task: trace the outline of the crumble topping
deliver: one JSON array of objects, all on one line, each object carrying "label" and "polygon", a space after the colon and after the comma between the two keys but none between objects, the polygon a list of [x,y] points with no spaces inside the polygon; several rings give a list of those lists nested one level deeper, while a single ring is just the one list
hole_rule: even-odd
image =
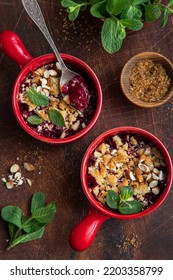
[{"label": "crumble topping", "polygon": [[157,147],[153,144],[139,136],[133,135],[116,135],[107,139],[98,146],[90,157],[88,163],[87,173],[88,183],[90,190],[99,202],[106,206],[106,198],[108,190],[113,190],[118,194],[123,186],[132,186],[134,193],[133,199],[140,200],[143,204],[143,208],[144,208],[154,203],[154,202],[162,191],[165,185],[166,179],[165,163],[163,157]]},{"label": "crumble topping", "polygon": [[[92,96],[87,109],[82,112],[71,106],[68,95],[63,96],[60,90],[60,83],[61,71],[58,63],[52,63],[45,65],[30,73],[28,75],[24,81],[21,85],[19,95],[19,100],[20,108],[23,118],[27,124],[29,126],[40,135],[52,138],[64,138],[75,134],[79,131],[85,128],[90,121],[94,113],[95,103],[94,97]],[[28,90],[33,88],[39,93],[46,96],[49,100],[49,106],[37,106],[31,102],[28,96]],[[48,110],[51,108],[56,109],[60,113],[64,120],[64,126],[58,126],[52,123],[49,117]],[[29,123],[27,119],[31,116],[37,116],[42,119],[42,123],[37,125]]]}]

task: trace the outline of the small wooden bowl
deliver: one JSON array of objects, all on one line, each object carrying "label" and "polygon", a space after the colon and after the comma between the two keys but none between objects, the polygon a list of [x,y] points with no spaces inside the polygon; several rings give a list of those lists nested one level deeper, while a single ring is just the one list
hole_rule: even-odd
[{"label": "small wooden bowl", "polygon": [[[127,99],[132,103],[140,107],[145,108],[150,108],[157,107],[163,104],[169,100],[172,97],[173,93],[173,66],[172,64],[167,58],[160,54],[155,52],[144,52],[139,54],[138,54],[131,58],[124,66],[122,70],[121,75],[120,81],[122,90]],[[129,82],[129,78],[131,73],[132,68],[136,65],[135,64],[142,60],[146,60],[144,59],[149,59],[153,61],[154,63],[158,63],[162,65],[165,70],[166,70],[167,74],[171,80],[169,88],[166,94],[159,101],[149,102],[145,102],[132,96],[132,95],[129,91],[130,86]]]}]

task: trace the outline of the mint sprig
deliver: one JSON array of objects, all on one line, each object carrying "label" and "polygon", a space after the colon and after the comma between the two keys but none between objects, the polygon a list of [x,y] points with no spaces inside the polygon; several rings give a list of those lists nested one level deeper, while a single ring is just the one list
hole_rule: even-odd
[{"label": "mint sprig", "polygon": [[136,200],[130,200],[128,199],[133,198],[133,190],[131,186],[125,186],[123,187],[122,187],[119,194],[115,193],[113,190],[109,190],[107,194],[106,199],[107,204],[110,208],[115,210],[116,209],[122,214],[132,214],[140,212],[142,209],[142,203]]},{"label": "mint sprig", "polygon": [[165,27],[168,20],[168,15],[173,15],[173,11],[171,7],[173,0],[169,0],[166,4],[158,0],[133,0],[129,1],[125,0],[65,0],[61,0],[61,5],[67,9],[69,20],[74,21],[79,15],[80,11],[85,10],[88,6],[93,17],[104,19],[101,34],[101,40],[103,47],[107,52],[111,54],[120,50],[123,43],[123,41],[126,36],[126,29],[137,31],[142,29],[144,22],[151,22],[155,21],[159,18],[162,17],[161,27]]},{"label": "mint sprig", "polygon": [[9,229],[10,241],[8,246],[5,250],[9,250],[19,244],[41,238],[44,234],[45,226],[51,222],[54,218],[56,211],[56,206],[54,202],[49,203],[45,207],[44,202],[45,200],[43,192],[36,192],[33,196],[31,202],[31,212],[30,216],[26,217],[23,216],[22,211],[19,207],[13,206],[12,205],[6,206],[1,210],[1,217],[9,223]]}]

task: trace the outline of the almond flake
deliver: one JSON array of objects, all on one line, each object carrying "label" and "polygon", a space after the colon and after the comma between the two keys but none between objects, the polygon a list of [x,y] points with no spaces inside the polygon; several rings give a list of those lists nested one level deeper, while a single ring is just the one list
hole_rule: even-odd
[{"label": "almond flake", "polygon": [[151,150],[150,146],[148,146],[145,148],[144,155],[149,155],[151,151]]},{"label": "almond flake", "polygon": [[53,69],[49,70],[49,74],[52,76],[56,76],[57,74],[58,73],[54,70]]},{"label": "almond flake", "polygon": [[161,170],[159,174],[159,180],[161,180],[161,181],[165,179],[165,177],[162,170]]},{"label": "almond flake", "polygon": [[156,195],[158,195],[160,191],[158,187],[154,187],[153,189],[152,187],[152,192]]},{"label": "almond flake", "polygon": [[150,170],[148,166],[144,164],[140,163],[139,162],[138,166],[143,172],[148,173]]},{"label": "almond flake", "polygon": [[19,186],[23,184],[23,180],[21,178],[17,183],[18,187]]},{"label": "almond flake", "polygon": [[26,181],[29,186],[32,186],[32,180],[27,178],[26,177]]},{"label": "almond flake", "polygon": [[134,175],[132,171],[130,171],[129,176],[132,181],[136,181],[136,177]]},{"label": "almond flake", "polygon": [[7,189],[12,189],[14,186],[14,182],[11,180],[10,180],[6,182],[6,185]]},{"label": "almond flake", "polygon": [[150,182],[149,187],[149,188],[153,188],[157,186],[158,185],[158,181],[156,180],[154,180]]},{"label": "almond flake", "polygon": [[13,164],[10,169],[11,174],[12,173],[17,173],[15,172],[19,171],[20,168],[18,164]]},{"label": "almond flake", "polygon": [[16,172],[14,176],[15,180],[17,180],[21,179],[21,174],[22,173],[18,172],[17,173]]},{"label": "almond flake", "polygon": [[45,70],[44,74],[44,78],[48,79],[50,75],[49,70]]},{"label": "almond flake", "polygon": [[7,181],[5,177],[4,177],[0,180],[2,180],[2,182],[6,183]]},{"label": "almond flake", "polygon": [[35,169],[35,167],[30,163],[25,162],[24,165],[25,170],[29,171],[28,172],[36,170]]}]

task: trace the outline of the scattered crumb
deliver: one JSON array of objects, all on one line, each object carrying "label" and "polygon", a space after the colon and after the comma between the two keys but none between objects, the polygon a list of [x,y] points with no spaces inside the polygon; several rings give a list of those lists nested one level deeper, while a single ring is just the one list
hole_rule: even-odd
[{"label": "scattered crumb", "polygon": [[124,237],[123,235],[122,239],[121,244],[118,244],[115,246],[121,249],[126,252],[127,252],[129,248],[132,248],[139,249],[140,244],[141,246],[141,241],[139,239],[137,234],[134,234],[130,237]]},{"label": "scattered crumb", "polygon": [[[22,175],[21,167],[17,164],[15,162],[9,169],[10,173],[7,177],[7,179],[3,174],[1,180],[5,185],[7,189],[13,189],[15,187],[21,186],[25,182],[30,186],[32,186],[32,180],[23,176]],[[35,166],[30,163],[26,163],[25,161],[23,165],[25,169],[26,170],[30,172],[35,170]]]}]

